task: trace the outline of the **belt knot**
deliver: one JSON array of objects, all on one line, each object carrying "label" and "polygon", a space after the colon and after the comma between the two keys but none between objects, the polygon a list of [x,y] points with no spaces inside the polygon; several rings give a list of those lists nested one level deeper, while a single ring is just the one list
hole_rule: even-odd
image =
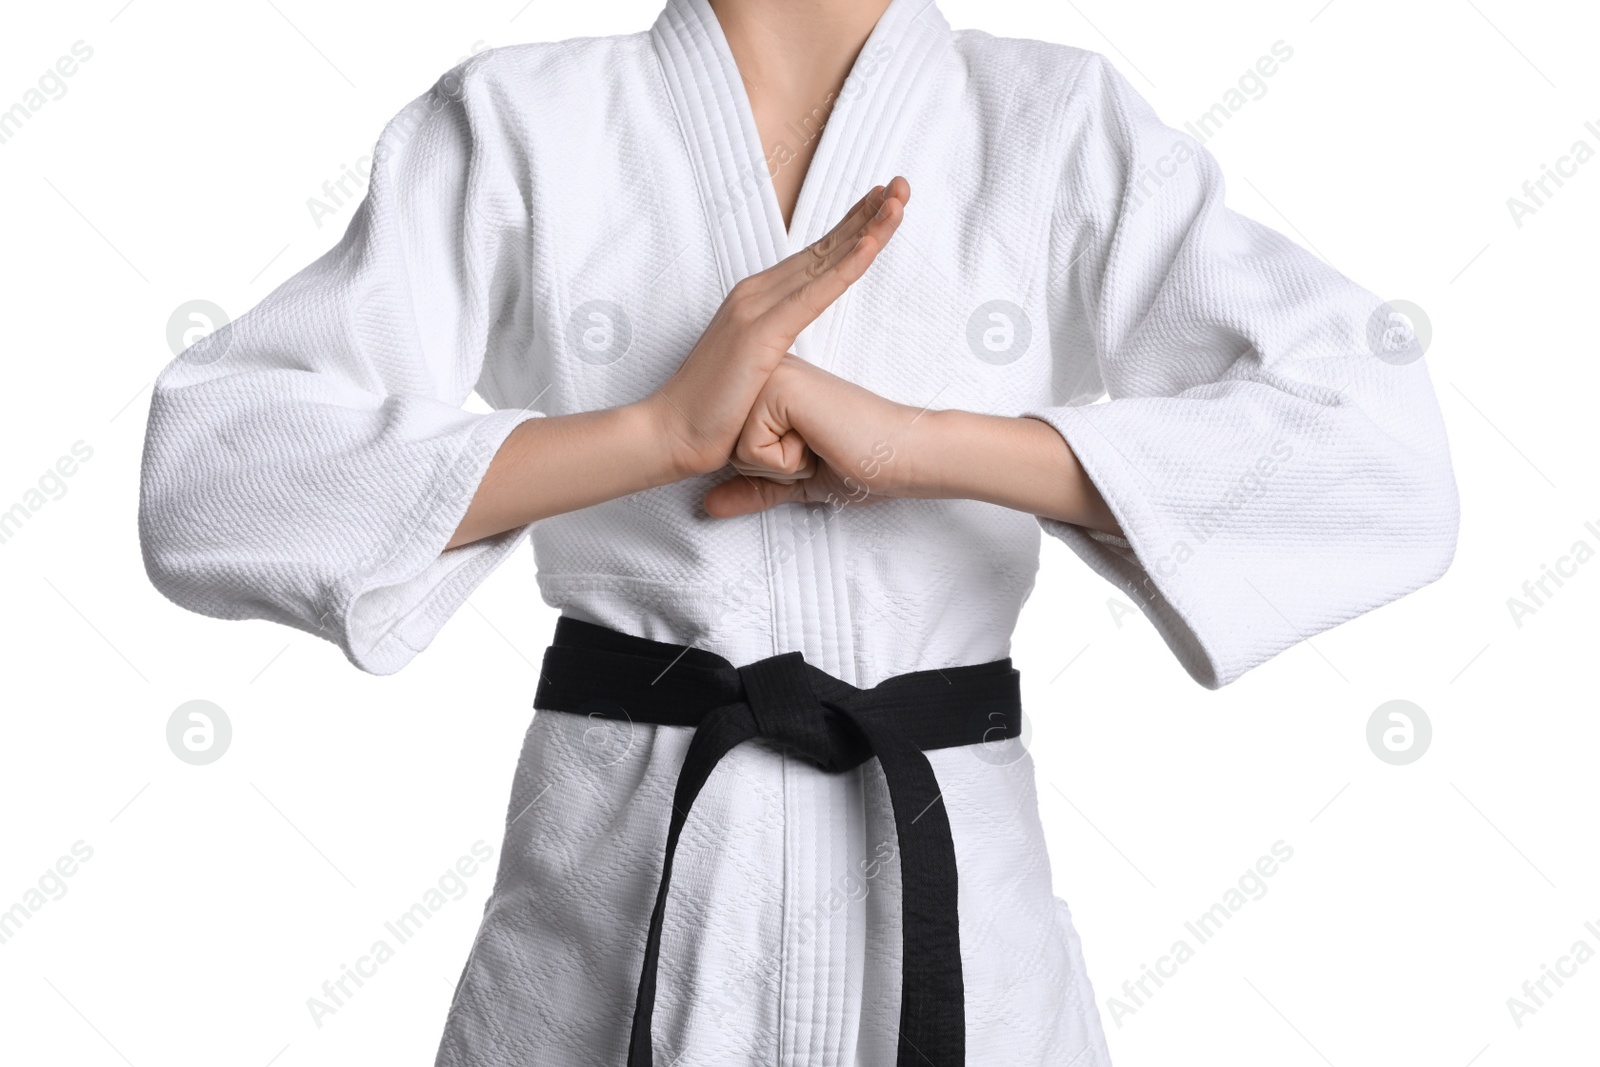
[{"label": "belt knot", "polygon": [[848,770],[864,762],[871,754],[865,740],[838,703],[819,699],[811,680],[816,669],[805,663],[801,652],[778,654],[737,669],[759,737],[804,759],[828,773]]},{"label": "belt knot", "polygon": [[[659,884],[647,932],[627,1056],[628,1067],[654,1067],[652,1024],[667,903],[677,845],[695,800],[724,756],[749,740],[765,739],[827,772],[845,771],[876,757],[892,809],[901,867],[900,1006],[896,1067],[961,1067],[965,1062],[966,1021],[955,848],[940,785],[926,752],[990,740],[998,732],[1014,737],[1021,715],[1017,675],[1007,660],[899,675],[862,690],[807,663],[799,653],[777,655],[742,668],[702,650],[650,641],[563,617],[546,655],[535,707],[668,726],[694,727],[673,793]],[[696,658],[673,668],[693,651]]]}]

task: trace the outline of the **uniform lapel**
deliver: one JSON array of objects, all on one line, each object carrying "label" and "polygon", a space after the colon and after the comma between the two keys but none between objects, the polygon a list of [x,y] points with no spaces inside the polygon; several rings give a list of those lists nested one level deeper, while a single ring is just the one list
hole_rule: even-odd
[{"label": "uniform lapel", "polygon": [[892,178],[910,117],[915,114],[928,78],[951,52],[949,27],[933,0],[892,0],[862,49],[838,97],[805,178],[791,223],[792,248],[798,248],[820,237],[869,187]]},{"label": "uniform lapel", "polygon": [[[665,81],[695,173],[699,196],[725,289],[816,239],[867,189],[888,179],[904,167],[902,144],[925,114],[925,97],[954,53],[949,27],[932,0],[892,0],[862,49],[825,126],[800,191],[790,231],[786,231],[747,94],[723,32],[707,0],[670,0],[651,31]],[[843,558],[845,533],[835,523],[820,530],[809,525],[806,509],[770,509],[759,516],[772,596],[773,652],[801,650],[809,662],[852,684],[856,681],[855,632]],[[824,368],[833,365],[853,295],[848,292],[800,335],[792,351]]]},{"label": "uniform lapel", "polygon": [[892,167],[919,92],[940,58],[950,50],[950,29],[932,0],[892,0],[863,48],[833,108],[803,182],[789,231],[785,229],[750,104],[729,46],[708,0],[669,0],[651,34],[700,185],[700,195],[728,287],[819,237],[866,189],[892,176],[883,169]]}]

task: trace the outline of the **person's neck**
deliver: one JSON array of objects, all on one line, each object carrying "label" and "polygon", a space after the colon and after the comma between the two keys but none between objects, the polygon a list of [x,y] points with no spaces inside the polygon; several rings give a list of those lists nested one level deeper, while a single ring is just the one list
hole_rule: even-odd
[{"label": "person's neck", "polygon": [[746,83],[782,93],[826,83],[837,94],[858,54],[890,0],[709,0]]},{"label": "person's neck", "polygon": [[857,57],[890,0],[709,0],[738,68],[757,123],[785,223],[789,222],[803,177],[820,136],[820,131]]}]

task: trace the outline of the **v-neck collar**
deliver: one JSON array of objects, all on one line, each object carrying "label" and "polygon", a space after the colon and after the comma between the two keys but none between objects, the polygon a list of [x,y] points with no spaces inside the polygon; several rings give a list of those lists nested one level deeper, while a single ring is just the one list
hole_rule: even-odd
[{"label": "v-neck collar", "polygon": [[694,163],[728,285],[775,262],[818,237],[862,192],[894,175],[876,172],[897,157],[909,104],[950,43],[950,29],[933,0],[892,0],[869,36],[833,106],[803,180],[789,227],[785,226],[750,102],[727,40],[708,0],[668,0],[651,33]]}]

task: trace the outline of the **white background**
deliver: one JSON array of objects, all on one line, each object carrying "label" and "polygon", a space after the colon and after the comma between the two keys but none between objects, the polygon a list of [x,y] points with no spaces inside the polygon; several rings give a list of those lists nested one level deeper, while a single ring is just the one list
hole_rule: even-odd
[{"label": "white background", "polygon": [[[1209,144],[1229,178],[1229,204],[1297,239],[1376,292],[1422,306],[1434,325],[1429,361],[1452,439],[1464,523],[1455,565],[1436,585],[1297,647],[1216,694],[1189,681],[1149,625],[1053,541],[1016,640],[1058,893],[1072,904],[1118,1067],[1187,1064],[1362,1067],[1596,1063],[1600,959],[1585,964],[1518,1026],[1506,1002],[1581,939],[1600,952],[1600,867],[1595,858],[1595,646],[1600,560],[1585,565],[1518,627],[1506,602],[1581,539],[1600,549],[1595,459],[1597,159],[1518,228],[1505,202],[1581,138],[1600,150],[1599,16],[1592,5],[1474,0],[1179,2],[948,0],[952,25],[1072,43],[1108,54],[1172,126],[1201,115],[1280,39],[1294,55]],[[659,10],[652,1],[579,5],[499,0],[404,5],[298,0],[7,4],[0,42],[0,109],[15,103],[79,39],[95,54],[0,152],[7,418],[0,430],[0,511],[18,501],[79,440],[94,454],[0,551],[6,697],[0,755],[0,910],[19,902],[77,841],[93,853],[0,949],[0,1062],[99,1065],[428,1064],[492,878],[485,868],[319,1029],[305,1005],[476,842],[498,849],[510,780],[553,613],[537,600],[530,551],[502,567],[418,660],[394,678],[365,677],[317,639],[261,622],[224,623],[181,612],[145,582],[133,525],[143,421],[174,308],[203,297],[238,315],[339,238],[353,204],[317,228],[305,203],[371,147],[385,121],[475,47],[645,29]],[[1176,940],[1280,839],[1294,854],[1217,936],[1129,1015],[1110,1003]],[[168,751],[164,726],[178,704],[199,697],[226,709],[235,737],[219,763],[190,767]],[[1365,724],[1377,705],[1400,697],[1425,708],[1435,736],[1420,761],[1391,767],[1368,750]]]}]

